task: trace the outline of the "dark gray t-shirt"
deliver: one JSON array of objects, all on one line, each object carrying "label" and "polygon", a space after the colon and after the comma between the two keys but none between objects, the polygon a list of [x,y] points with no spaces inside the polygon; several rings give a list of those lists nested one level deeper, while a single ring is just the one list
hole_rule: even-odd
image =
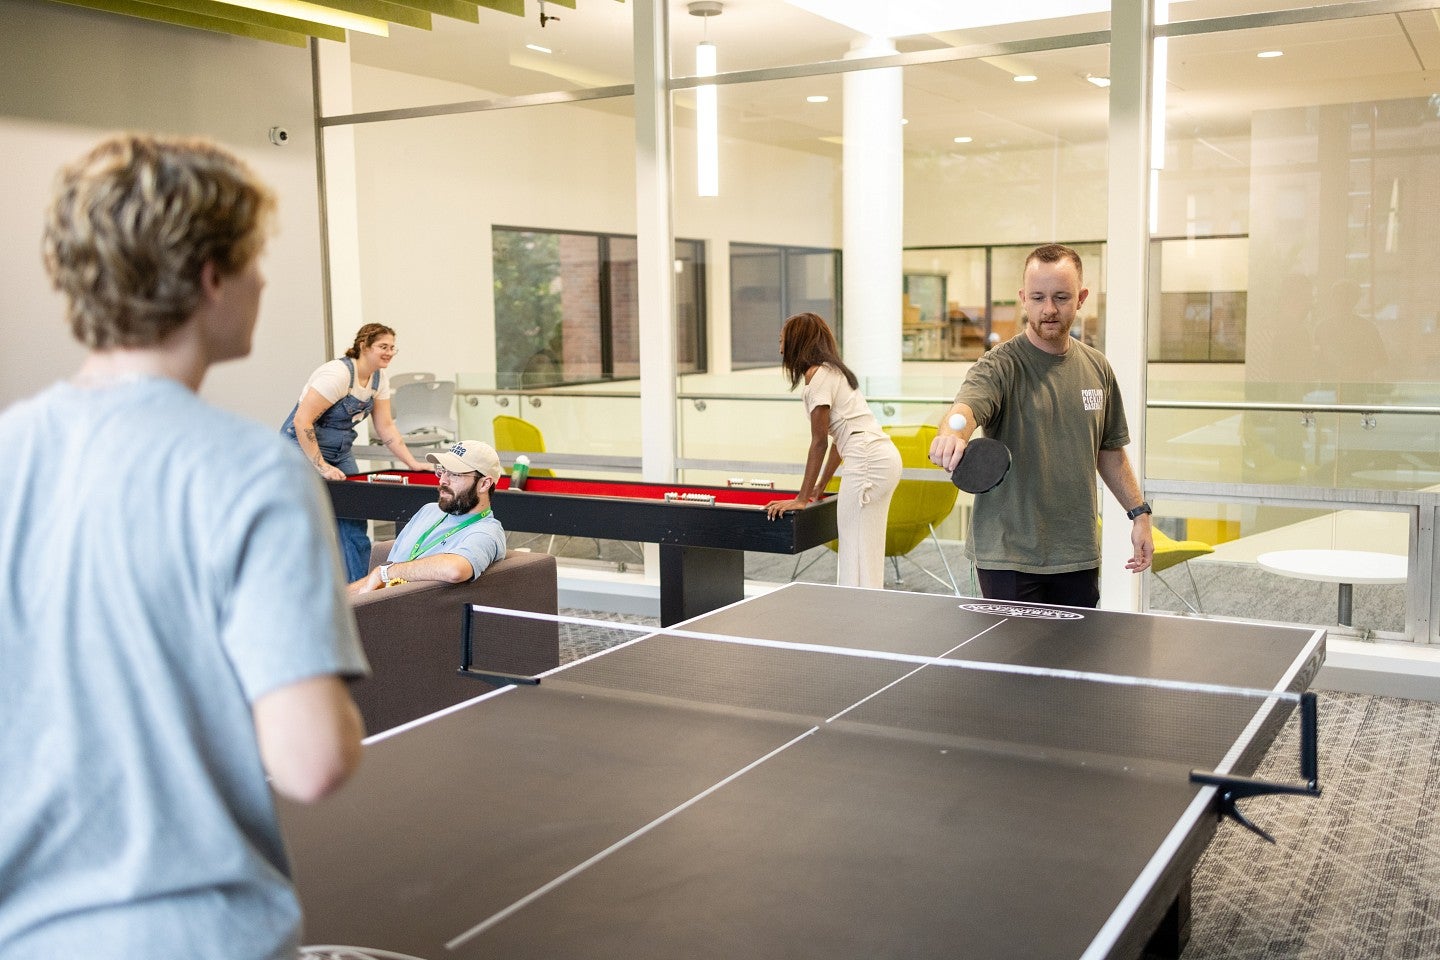
[{"label": "dark gray t-shirt", "polygon": [[1099,566],[1097,458],[1100,450],[1123,448],[1129,441],[1127,422],[1113,372],[1103,354],[1073,338],[1065,354],[1056,356],[1035,347],[1023,332],[984,355],[973,367],[955,399],[970,406],[985,435],[1001,440],[1012,450],[1012,467],[1004,482],[990,492],[976,496],[966,551],[978,567],[1036,573],[1065,573]]}]

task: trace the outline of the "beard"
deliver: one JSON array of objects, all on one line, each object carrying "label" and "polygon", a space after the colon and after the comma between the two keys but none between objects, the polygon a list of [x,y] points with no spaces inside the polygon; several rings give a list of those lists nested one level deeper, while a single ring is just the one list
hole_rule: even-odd
[{"label": "beard", "polygon": [[1024,317],[1025,324],[1039,340],[1051,343],[1064,344],[1070,336],[1070,328],[1063,321],[1048,330],[1042,325],[1042,318],[1031,318],[1027,313]]},{"label": "beard", "polygon": [[478,481],[462,492],[448,492],[442,489],[438,498],[438,506],[446,513],[457,516],[468,514],[479,504]]}]

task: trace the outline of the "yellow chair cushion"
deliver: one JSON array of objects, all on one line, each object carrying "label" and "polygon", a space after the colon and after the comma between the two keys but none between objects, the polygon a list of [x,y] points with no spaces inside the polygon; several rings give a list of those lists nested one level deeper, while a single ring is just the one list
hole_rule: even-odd
[{"label": "yellow chair cushion", "polygon": [[[542,432],[537,427],[522,419],[506,415],[496,415],[493,419],[493,427],[496,449],[529,453],[542,453],[546,450]],[[549,478],[556,476],[553,471],[544,468],[532,468],[529,472],[530,477]]]},{"label": "yellow chair cushion", "polygon": [[[953,484],[901,479],[891,501],[888,513],[885,556],[905,556],[913,550],[929,536],[931,525],[940,522],[953,510],[959,491]],[[896,425],[883,427],[900,452],[903,467],[931,467],[927,452],[938,430],[934,425]],[[836,540],[827,544],[833,551],[839,547]]]},{"label": "yellow chair cushion", "polygon": [[1154,553],[1151,569],[1157,573],[1192,559],[1215,552],[1213,546],[1198,540],[1176,541],[1157,528],[1153,528]]}]

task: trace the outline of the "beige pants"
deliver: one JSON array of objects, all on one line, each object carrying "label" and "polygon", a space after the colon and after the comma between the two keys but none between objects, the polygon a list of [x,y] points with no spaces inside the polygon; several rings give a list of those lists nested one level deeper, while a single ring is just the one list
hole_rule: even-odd
[{"label": "beige pants", "polygon": [[887,437],[873,439],[846,455],[838,496],[837,521],[839,536],[837,567],[837,583],[841,585],[883,588],[886,533],[889,506],[899,481],[902,468],[900,455],[894,444]]}]

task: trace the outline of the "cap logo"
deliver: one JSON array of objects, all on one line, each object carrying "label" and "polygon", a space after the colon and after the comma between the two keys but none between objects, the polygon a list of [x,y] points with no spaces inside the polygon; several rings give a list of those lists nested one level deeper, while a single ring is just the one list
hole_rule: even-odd
[{"label": "cap logo", "polygon": [[466,454],[466,448],[463,443],[457,443],[452,446],[450,452],[455,455],[462,457]]}]

